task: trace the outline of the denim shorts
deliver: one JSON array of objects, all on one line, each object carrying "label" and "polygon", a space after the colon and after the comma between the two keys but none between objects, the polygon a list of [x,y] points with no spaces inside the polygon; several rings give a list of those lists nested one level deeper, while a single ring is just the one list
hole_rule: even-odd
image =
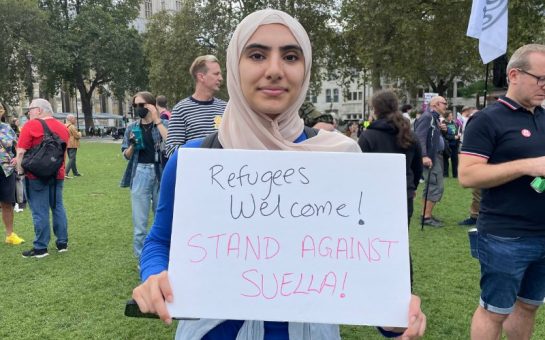
[{"label": "denim shorts", "polygon": [[500,314],[510,314],[517,299],[525,303],[537,306],[542,304],[545,297],[545,237],[506,237],[489,234],[479,233],[477,244],[478,257],[481,265],[481,292],[480,305],[486,310]]}]

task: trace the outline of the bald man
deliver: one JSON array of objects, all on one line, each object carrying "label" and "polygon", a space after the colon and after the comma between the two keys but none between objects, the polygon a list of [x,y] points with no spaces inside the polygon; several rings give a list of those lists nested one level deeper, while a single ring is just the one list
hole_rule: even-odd
[{"label": "bald man", "polygon": [[423,224],[432,227],[442,227],[443,223],[434,217],[432,213],[435,206],[441,199],[444,190],[443,175],[443,151],[445,147],[445,143],[441,133],[447,129],[446,124],[440,121],[440,117],[446,112],[448,103],[443,96],[437,96],[431,99],[429,106],[429,111],[425,112],[415,123],[415,132],[421,145],[423,158],[422,159],[424,170],[425,187],[423,191]]}]

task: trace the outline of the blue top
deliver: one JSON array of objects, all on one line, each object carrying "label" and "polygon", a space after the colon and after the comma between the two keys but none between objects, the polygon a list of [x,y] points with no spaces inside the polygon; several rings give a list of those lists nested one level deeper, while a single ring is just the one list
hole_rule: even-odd
[{"label": "blue top", "polygon": [[[150,275],[154,275],[168,269],[170,244],[172,229],[173,212],[176,178],[178,151],[177,149],[168,161],[164,170],[161,182],[161,187],[158,204],[153,225],[145,241],[140,260],[141,274],[141,280],[145,281]],[[227,320],[210,330],[201,340],[232,340],[236,338],[244,322],[243,320]],[[265,321],[264,326],[265,333],[264,340],[289,340],[288,327],[288,322],[277,322]],[[201,146],[204,138],[200,138],[189,141],[181,147],[188,148],[197,148]],[[385,331],[381,327],[377,327],[383,336],[389,338],[400,336],[399,333]],[[294,142],[299,143],[307,139],[306,135],[303,130],[301,134]]]},{"label": "blue top", "polygon": [[[151,275],[157,274],[168,269],[170,242],[172,229],[173,212],[176,178],[178,152],[177,149],[167,163],[162,176],[160,195],[154,222],[148,235],[145,242],[140,261],[141,271],[141,278],[143,282]],[[240,320],[229,320],[220,324],[209,332],[202,340],[231,340],[235,339],[244,321]],[[265,340],[288,340],[288,322],[265,322]],[[199,138],[187,142],[183,147],[186,148],[199,148],[205,138]],[[299,143],[307,139],[304,131],[294,142]]]},{"label": "blue top", "polygon": [[[506,97],[501,97],[498,101],[473,115],[467,123],[461,153],[486,158],[489,164],[498,164],[520,159],[545,156],[545,110],[538,105],[532,113],[514,101]],[[482,198],[478,224],[478,231],[506,237],[529,236],[545,236],[545,218],[542,211],[545,206],[545,194],[539,194],[529,186],[534,177],[528,176],[523,176],[499,186],[482,190]]]}]

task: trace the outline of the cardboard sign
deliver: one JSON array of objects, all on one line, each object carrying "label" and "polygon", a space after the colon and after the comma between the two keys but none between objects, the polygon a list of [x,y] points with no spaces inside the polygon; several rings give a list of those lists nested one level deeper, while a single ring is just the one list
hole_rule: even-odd
[{"label": "cardboard sign", "polygon": [[172,317],[308,322],[364,325],[407,326],[410,295],[405,161],[404,155],[306,152],[181,149],[178,161],[169,269],[169,278],[173,288],[174,302],[167,306]]}]

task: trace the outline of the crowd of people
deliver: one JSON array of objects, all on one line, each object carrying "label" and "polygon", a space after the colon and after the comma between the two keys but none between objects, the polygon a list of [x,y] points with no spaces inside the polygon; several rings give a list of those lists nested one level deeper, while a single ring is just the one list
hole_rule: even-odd
[{"label": "crowd of people", "polygon": [[[443,96],[432,97],[427,109],[412,123],[408,115],[411,105],[401,105],[392,90],[376,91],[371,99],[374,119],[364,128],[356,122],[348,124],[345,133],[338,133],[335,118],[321,113],[305,100],[310,80],[312,53],[309,37],[299,22],[284,12],[269,9],[251,13],[238,24],[229,44],[226,63],[228,102],[215,97],[223,82],[220,61],[211,55],[197,57],[189,70],[195,84],[195,92],[179,102],[169,112],[166,98],[143,91],[132,96],[133,111],[138,118],[126,128],[120,148],[127,164],[120,186],[130,188],[133,229],[133,252],[140,270],[141,282],[132,293],[142,312],[155,313],[167,324],[173,322],[165,304],[173,299],[168,270],[179,148],[188,148],[393,153],[405,155],[407,217],[410,222],[418,185],[424,182],[421,218],[422,226],[438,228],[445,224],[432,213],[444,194],[444,177],[458,178],[462,186],[472,188],[471,215],[459,225],[478,225],[478,257],[481,267],[481,296],[471,324],[471,339],[499,339],[503,330],[510,339],[531,339],[537,309],[545,300],[545,219],[539,212],[545,204],[545,195],[536,192],[528,185],[535,176],[545,176],[545,111],[541,105],[545,99],[545,45],[525,45],[514,53],[507,67],[509,86],[506,95],[479,112],[475,107],[463,107],[460,117],[448,110],[449,104]],[[68,251],[68,224],[63,202],[63,180],[82,175],[75,164],[81,135],[74,126],[75,117],[68,115],[66,125],[54,120],[50,102],[34,98],[28,110],[29,121],[17,132],[8,124],[0,123],[0,202],[7,243],[17,245],[25,242],[13,230],[14,204],[28,201],[36,234],[31,249],[23,252],[23,257],[47,257],[50,238],[50,210],[57,251]],[[180,320],[175,339],[340,339],[339,325],[305,324],[251,320]],[[66,149],[69,160],[65,168],[63,160],[53,177],[44,180],[24,167],[24,158],[51,133],[56,135]],[[420,299],[413,294],[408,312],[408,328],[377,327],[384,336],[416,339],[424,336],[426,317],[420,307]],[[25,176],[24,200],[17,198],[17,179]],[[147,222],[151,212],[154,216],[151,229]]]}]

